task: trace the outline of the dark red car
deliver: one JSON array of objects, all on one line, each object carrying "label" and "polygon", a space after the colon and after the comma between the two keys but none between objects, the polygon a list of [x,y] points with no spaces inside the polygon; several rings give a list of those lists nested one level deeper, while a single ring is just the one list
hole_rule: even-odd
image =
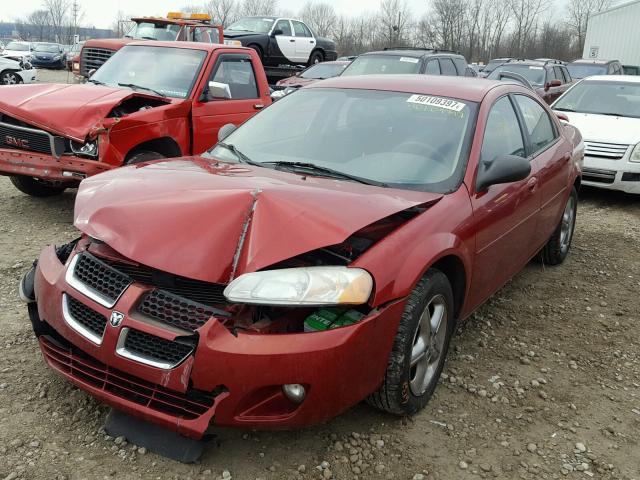
[{"label": "dark red car", "polygon": [[561,122],[532,91],[514,84],[465,78],[410,76],[339,77],[314,84],[275,103],[234,131],[224,127],[219,144],[202,156],[144,162],[83,180],[76,200],[75,225],[82,233],[79,240],[60,247],[47,246],[20,285],[47,365],[82,389],[113,407],[197,439],[213,426],[256,428],[295,428],[325,421],[364,399],[379,408],[397,414],[412,414],[424,407],[436,387],[454,328],[538,254],[550,265],[561,264],[569,251],[575,220],[583,148],[579,131]]},{"label": "dark red car", "polygon": [[295,75],[279,80],[276,84],[272,95],[272,99],[278,99],[300,88],[325,79],[332,78],[341,74],[344,69],[352,62],[349,61],[331,61],[316,64]]}]

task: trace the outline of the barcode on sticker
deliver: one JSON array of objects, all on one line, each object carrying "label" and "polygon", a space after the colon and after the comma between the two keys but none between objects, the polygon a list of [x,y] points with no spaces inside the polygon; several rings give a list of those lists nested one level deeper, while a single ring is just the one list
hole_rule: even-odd
[{"label": "barcode on sticker", "polygon": [[416,104],[425,105],[446,109],[458,112],[462,111],[466,105],[464,103],[453,100],[447,98],[437,97],[422,95],[413,95],[407,99],[407,102]]}]

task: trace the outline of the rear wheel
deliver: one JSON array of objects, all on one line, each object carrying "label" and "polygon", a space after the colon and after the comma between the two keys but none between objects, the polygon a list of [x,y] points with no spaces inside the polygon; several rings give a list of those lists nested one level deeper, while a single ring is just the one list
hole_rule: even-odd
[{"label": "rear wheel", "polygon": [[566,258],[570,248],[575,226],[577,210],[578,196],[576,189],[573,186],[571,193],[568,199],[560,221],[556,229],[548,241],[539,254],[540,259],[544,264],[553,265],[557,265],[563,262]]},{"label": "rear wheel", "polygon": [[34,197],[46,197],[58,195],[64,192],[67,187],[58,182],[51,182],[32,177],[24,176],[11,176],[10,179],[13,185],[19,190],[24,193]]},{"label": "rear wheel", "polygon": [[315,64],[323,62],[324,58],[323,54],[321,51],[317,50],[311,54],[309,61],[309,65],[315,65]]},{"label": "rear wheel", "polygon": [[434,391],[443,368],[451,337],[455,324],[453,313],[453,292],[447,277],[438,269],[430,269],[411,292],[401,319],[389,359],[386,373],[380,388],[367,398],[367,402],[380,409],[394,414],[411,415],[422,409],[428,402]]},{"label": "rear wheel", "polygon": [[160,153],[153,151],[139,151],[131,156],[126,162],[126,165],[130,165],[144,162],[154,160],[166,158],[166,156]]},{"label": "rear wheel", "polygon": [[10,71],[3,71],[0,75],[0,82],[4,85],[13,85],[23,83],[22,79],[17,73]]}]

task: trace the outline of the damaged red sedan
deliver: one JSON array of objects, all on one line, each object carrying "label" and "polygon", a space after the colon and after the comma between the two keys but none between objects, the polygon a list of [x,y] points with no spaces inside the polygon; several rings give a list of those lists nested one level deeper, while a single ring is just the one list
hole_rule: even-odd
[{"label": "damaged red sedan", "polygon": [[213,427],[294,428],[325,421],[363,400],[392,414],[413,414],[423,408],[435,390],[454,328],[537,254],[549,265],[562,263],[569,250],[574,229],[583,145],[578,131],[559,120],[531,91],[514,84],[461,78],[412,76],[371,76],[330,79],[299,90],[260,113],[235,130],[223,127],[218,145],[202,156],[144,162],[83,180],[76,200],[75,225],[82,233],[79,239],[61,247],[47,246],[20,286],[47,365],[80,388],[117,409],[196,439]]}]

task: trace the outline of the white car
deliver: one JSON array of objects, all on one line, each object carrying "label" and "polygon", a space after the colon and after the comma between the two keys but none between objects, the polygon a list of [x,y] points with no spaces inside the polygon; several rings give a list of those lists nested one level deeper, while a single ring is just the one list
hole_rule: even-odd
[{"label": "white car", "polygon": [[582,184],[602,188],[640,194],[640,76],[603,75],[589,77],[577,83],[552,104],[552,109],[565,114],[571,124],[579,129],[584,139],[585,149]]},{"label": "white car", "polygon": [[0,57],[0,85],[11,85],[23,83],[34,83],[36,80],[36,71],[30,63],[26,60],[15,60],[11,58],[4,57]]}]

